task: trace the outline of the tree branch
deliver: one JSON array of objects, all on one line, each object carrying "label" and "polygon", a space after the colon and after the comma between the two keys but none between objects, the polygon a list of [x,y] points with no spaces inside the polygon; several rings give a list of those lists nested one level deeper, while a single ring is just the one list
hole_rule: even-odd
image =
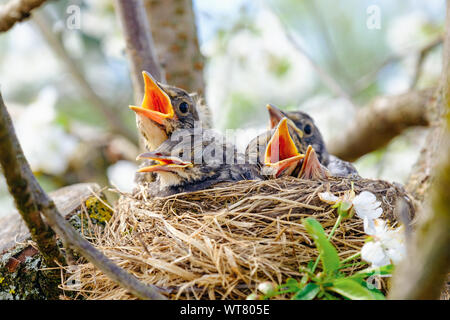
[{"label": "tree branch", "polygon": [[44,258],[46,265],[50,267],[56,267],[60,264],[65,264],[65,260],[56,243],[56,238],[54,232],[42,219],[38,200],[42,195],[43,191],[35,180],[31,180],[26,177],[33,175],[28,165],[24,164],[25,158],[20,145],[16,137],[14,128],[10,117],[5,107],[0,92],[0,163],[10,192],[14,197],[16,206],[31,234],[33,241],[35,241]]},{"label": "tree branch", "polygon": [[[419,216],[420,222],[408,251],[407,257],[398,267],[394,276],[392,288],[389,297],[393,299],[439,299],[443,283],[450,271],[450,205],[450,109],[450,0],[447,0],[446,35],[444,40],[443,67],[441,82],[442,88],[441,92],[443,103],[438,106],[444,114],[441,118],[441,128],[443,140],[436,136],[438,148],[432,154],[440,160],[437,166],[428,167],[423,170],[432,170],[431,183],[432,189],[426,188],[432,192],[426,193],[429,197],[425,204],[425,208]],[[429,132],[436,134],[437,132]]]},{"label": "tree branch", "polygon": [[396,63],[409,56],[414,54],[418,55],[418,59],[416,63],[414,74],[411,81],[410,88],[414,88],[421,74],[421,70],[422,64],[427,55],[435,48],[442,44],[443,40],[443,36],[438,36],[438,37],[425,44],[425,45],[419,48],[411,47],[405,49],[402,53],[391,55],[385,58],[378,66],[368,73],[364,75],[354,83],[353,87],[351,91],[352,96],[358,95],[362,91],[368,88],[372,84],[374,83],[379,72],[387,66]]},{"label": "tree branch", "polygon": [[1,6],[0,7],[0,32],[5,32],[12,28],[14,24],[30,17],[32,10],[42,5],[46,0],[12,0],[7,3]]},{"label": "tree branch", "polygon": [[398,266],[394,277],[391,291],[389,297],[392,299],[439,299],[440,293],[445,279],[450,270],[450,205],[450,193],[447,191],[450,190],[450,131],[447,130],[446,142],[443,149],[441,149],[443,161],[438,170],[434,172],[436,180],[433,184],[433,191],[431,197],[431,205],[427,205],[425,209],[420,213],[421,223],[419,224],[408,249],[408,253],[404,261]]},{"label": "tree branch", "polygon": [[422,74],[423,69],[423,65],[425,61],[426,58],[431,51],[438,46],[443,43],[443,37],[439,36],[427,44],[419,50],[419,52],[414,71],[414,74],[411,81],[410,88],[410,89],[414,89],[416,86]]},{"label": "tree branch", "polygon": [[301,45],[297,41],[289,30],[288,26],[283,21],[275,8],[272,8],[273,13],[274,12],[283,28],[285,35],[288,40],[299,53],[306,58],[309,63],[316,72],[318,76],[321,80],[324,85],[336,96],[341,97],[347,101],[353,106],[355,107],[356,105],[352,99],[352,98],[336,80],[314,60]]},{"label": "tree branch", "polygon": [[123,32],[127,46],[127,52],[131,63],[132,79],[134,90],[135,102],[139,104],[142,99],[144,91],[144,85],[142,79],[142,71],[145,70],[151,73],[154,78],[159,81],[165,82],[165,78],[162,72],[155,53],[151,30],[142,0],[116,0],[115,5],[118,18],[122,25]]},{"label": "tree branch", "polygon": [[66,247],[75,250],[103,272],[111,279],[137,296],[144,299],[165,299],[154,286],[142,284],[138,279],[116,265],[79,234],[59,213],[54,203],[42,189],[33,174],[20,146],[10,117],[7,111],[0,92],[0,150],[0,162],[6,178],[9,190],[15,199],[16,205],[31,232],[33,240],[37,241],[40,251],[49,262],[55,260],[64,265],[64,259],[56,245],[54,233],[41,219],[41,212],[48,224],[63,240]]},{"label": "tree branch", "polygon": [[203,96],[205,87],[203,76],[204,59],[200,51],[199,46],[192,0],[144,0],[144,3],[151,28],[155,46],[158,58],[165,73],[166,79],[170,84],[184,89],[189,92],[195,92]]},{"label": "tree branch", "polygon": [[103,114],[106,121],[112,131],[125,137],[137,145],[137,137],[136,133],[126,127],[124,121],[122,121],[114,110],[114,107],[101,98],[94,92],[77,63],[66,50],[61,41],[61,40],[52,29],[49,23],[50,17],[46,16],[43,12],[36,12],[33,17],[33,21],[38,28],[42,36],[48,44],[56,56],[60,61],[64,67],[77,83],[83,96],[90,101],[93,107]]},{"label": "tree branch", "polygon": [[413,91],[396,96],[380,97],[373,101],[370,105],[359,110],[354,118],[341,136],[335,138],[328,144],[330,153],[348,161],[352,161],[363,155],[382,147],[408,127],[415,126],[425,126],[429,124],[427,108],[432,98],[434,90],[431,89],[419,91]]}]

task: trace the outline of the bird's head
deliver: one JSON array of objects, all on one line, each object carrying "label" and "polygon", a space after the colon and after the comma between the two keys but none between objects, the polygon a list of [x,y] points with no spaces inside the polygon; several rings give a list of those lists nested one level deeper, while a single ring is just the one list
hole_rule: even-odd
[{"label": "bird's head", "polygon": [[[227,146],[216,142],[202,133],[194,134],[194,129],[178,131],[171,138],[166,140],[154,151],[144,153],[138,156],[137,160],[147,159],[152,160],[155,164],[138,169],[138,173],[154,172],[158,175],[161,188],[176,186],[180,186],[200,182],[217,176],[224,165],[225,153],[233,150],[225,150],[214,156],[215,151]],[[208,156],[209,151],[213,151],[213,156]]]},{"label": "bird's head", "polygon": [[138,173],[154,172],[158,175],[161,187],[162,188],[182,185],[186,181],[191,180],[192,172],[191,172],[194,165],[192,162],[183,160],[182,157],[174,156],[170,153],[153,151],[141,154],[137,158],[137,160],[147,159],[152,160],[154,164],[138,169]]},{"label": "bird's head", "polygon": [[[323,165],[327,165],[329,156],[327,151],[325,145],[323,138],[319,130],[315,124],[313,120],[307,113],[299,111],[284,112],[278,108],[268,103],[267,107],[270,117],[270,128],[274,128],[281,120],[281,119],[285,117],[289,119],[295,128],[295,130],[302,132],[303,146],[311,145],[314,149],[319,160]],[[302,151],[306,152],[306,148]]]},{"label": "bird's head", "polygon": [[[327,179],[330,175],[329,171],[320,163],[314,147],[308,145],[304,154],[299,149],[297,145],[301,146],[302,150],[305,143],[302,137],[301,130],[290,130],[292,125],[287,118],[283,118],[278,123],[265,149],[264,159],[263,174],[272,176],[276,178],[289,175],[304,179]],[[291,138],[293,135],[296,139]]]},{"label": "bird's head", "polygon": [[140,129],[145,138],[148,140],[158,135],[155,131],[159,129],[166,138],[172,134],[176,129],[182,129],[193,128],[195,121],[199,121],[199,117],[194,99],[185,91],[176,87],[163,84],[157,81],[147,72],[143,71],[143,75],[145,87],[145,91],[143,100],[141,106],[129,106],[140,118],[141,122]]}]

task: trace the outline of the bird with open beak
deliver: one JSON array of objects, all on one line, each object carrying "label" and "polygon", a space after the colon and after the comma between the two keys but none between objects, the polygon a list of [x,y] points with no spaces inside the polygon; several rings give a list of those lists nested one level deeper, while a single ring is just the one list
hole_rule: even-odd
[{"label": "bird with open beak", "polygon": [[138,155],[138,160],[145,159],[155,161],[156,164],[140,168],[137,172],[142,173],[155,172],[158,178],[148,185],[149,194],[162,197],[183,192],[191,192],[205,189],[222,182],[249,180],[262,180],[258,166],[246,163],[243,155],[237,152],[235,146],[224,142],[222,137],[217,134],[211,134],[211,131],[189,129],[174,133],[171,138],[162,143],[156,150]]},{"label": "bird with open beak", "polygon": [[283,118],[277,124],[275,128],[257,137],[250,142],[246,150],[246,155],[250,162],[256,161],[261,168],[261,173],[268,178],[278,178],[284,176],[293,176],[305,179],[323,179],[329,177],[329,172],[325,167],[321,165],[314,150],[311,146],[307,146],[302,138],[303,132],[297,128],[289,119]]},{"label": "bird with open beak", "polygon": [[[208,129],[211,125],[209,118],[209,110],[206,105],[202,104],[200,99],[197,99],[195,94],[189,94],[182,89],[172,86],[163,84],[155,80],[149,72],[142,71],[145,87],[144,97],[141,106],[129,106],[136,114],[137,126],[142,137],[146,150],[153,151],[171,136],[173,132],[179,129],[184,129],[193,128],[197,125]],[[137,183],[142,183],[148,181],[154,181],[155,177],[154,174],[138,174],[135,179]],[[148,161],[143,165],[149,165],[152,161]]]},{"label": "bird with open beak", "polygon": [[267,107],[270,117],[270,127],[273,128],[284,118],[288,118],[297,129],[303,132],[303,137],[304,144],[312,147],[320,163],[328,169],[331,175],[341,177],[360,178],[360,177],[355,167],[350,163],[342,160],[333,155],[329,154],[327,150],[322,136],[318,128],[311,117],[306,113],[300,111],[284,112],[270,104]]},{"label": "bird with open beak", "polygon": [[[152,151],[156,149],[159,145],[170,137],[173,132],[179,129],[183,129],[194,128],[195,122],[203,120],[200,116],[206,112],[198,112],[206,108],[198,100],[194,99],[194,95],[189,94],[182,89],[172,86],[160,83],[153,78],[150,73],[143,71],[143,75],[145,87],[144,97],[141,106],[129,106],[137,114],[137,126],[144,139],[147,150]],[[208,128],[209,122],[204,122],[201,127]]]}]

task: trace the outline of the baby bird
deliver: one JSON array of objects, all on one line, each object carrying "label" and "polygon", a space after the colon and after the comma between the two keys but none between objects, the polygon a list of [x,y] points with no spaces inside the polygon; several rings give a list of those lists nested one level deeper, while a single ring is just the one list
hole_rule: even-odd
[{"label": "baby bird", "polygon": [[137,171],[141,173],[153,172],[157,173],[157,179],[150,184],[151,195],[162,197],[184,192],[191,192],[206,189],[221,182],[225,182],[245,180],[262,180],[261,176],[257,165],[246,164],[243,156],[237,152],[234,145],[224,143],[223,137],[217,134],[212,134],[210,130],[187,129],[180,132],[174,132],[171,138],[162,143],[156,150],[139,155],[138,159],[147,159],[156,161],[156,164],[141,168]]},{"label": "baby bird", "polygon": [[[136,106],[130,106],[130,109],[134,111],[137,115],[137,126],[144,139],[147,150],[152,151],[156,149],[159,145],[170,137],[173,132],[179,129],[183,129],[194,128],[195,122],[203,120],[200,116],[206,112],[199,112],[199,109],[205,109],[205,107],[185,91],[179,88],[157,82],[148,72],[143,71],[143,75],[145,86],[144,98],[140,107]],[[207,129],[210,125],[209,121],[201,124]]]},{"label": "baby bird", "polygon": [[250,162],[257,162],[261,169],[261,173],[268,178],[278,178],[284,176],[293,176],[305,179],[320,179],[327,178],[329,174],[328,170],[320,164],[313,147],[309,145],[302,138],[303,134],[302,131],[295,127],[291,120],[284,118],[276,124],[275,128],[257,137],[250,142],[246,150],[246,156]]},{"label": "baby bird", "polygon": [[318,128],[311,117],[307,114],[301,111],[285,112],[270,104],[267,107],[270,117],[270,125],[272,129],[282,118],[286,117],[291,120],[296,127],[304,133],[303,139],[305,144],[312,146],[320,163],[325,166],[330,171],[331,175],[341,177],[360,178],[360,177],[355,167],[350,163],[342,160],[333,155],[330,155],[327,150],[322,136]]},{"label": "baby bird", "polygon": [[[209,109],[193,94],[189,94],[182,89],[157,82],[148,72],[143,71],[143,75],[145,87],[144,97],[141,106],[129,106],[136,114],[137,126],[142,137],[145,147],[148,151],[152,151],[159,147],[163,142],[169,138],[173,132],[179,129],[185,129],[192,128],[196,125],[209,128],[211,124],[209,120]],[[138,184],[145,182],[155,181],[155,174],[143,174],[141,175],[136,175],[135,180]],[[144,165],[150,165],[152,161],[147,161]]]}]

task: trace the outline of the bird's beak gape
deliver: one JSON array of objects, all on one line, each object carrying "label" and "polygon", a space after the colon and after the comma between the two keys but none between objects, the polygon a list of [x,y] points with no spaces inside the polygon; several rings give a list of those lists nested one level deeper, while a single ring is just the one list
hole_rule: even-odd
[{"label": "bird's beak gape", "polygon": [[320,179],[326,179],[331,175],[327,168],[326,168],[321,164],[313,147],[309,145],[306,152],[300,171],[297,178],[306,179],[313,179],[311,180]]},{"label": "bird's beak gape", "polygon": [[[266,107],[268,110],[270,118],[270,129],[272,129],[276,127],[282,119],[286,117],[286,115],[279,109],[273,105],[271,104],[267,104]],[[293,121],[288,118],[287,117],[287,122],[288,122],[291,129],[295,130],[300,138],[304,137],[303,136],[303,131],[298,128],[297,127],[294,123]]]},{"label": "bird's beak gape", "polygon": [[287,118],[283,118],[279,123],[265,150],[264,165],[275,169],[275,177],[279,177],[284,172],[287,176],[293,171],[304,156],[305,155],[299,153],[289,133],[287,122]]},{"label": "bird's beak gape", "polygon": [[145,172],[166,171],[172,171],[173,169],[191,167],[194,165],[188,161],[183,161],[181,158],[177,157],[156,152],[148,152],[142,154],[137,157],[137,160],[148,159],[153,160],[157,162],[157,164],[138,169],[137,173],[138,172]]},{"label": "bird's beak gape", "polygon": [[161,89],[156,80],[153,79],[151,75],[148,72],[144,71],[142,72],[143,76],[145,85],[145,91],[143,101],[141,107],[133,106],[128,106],[138,114],[142,115],[162,125],[165,119],[173,118],[175,114],[171,101],[168,95]]}]

